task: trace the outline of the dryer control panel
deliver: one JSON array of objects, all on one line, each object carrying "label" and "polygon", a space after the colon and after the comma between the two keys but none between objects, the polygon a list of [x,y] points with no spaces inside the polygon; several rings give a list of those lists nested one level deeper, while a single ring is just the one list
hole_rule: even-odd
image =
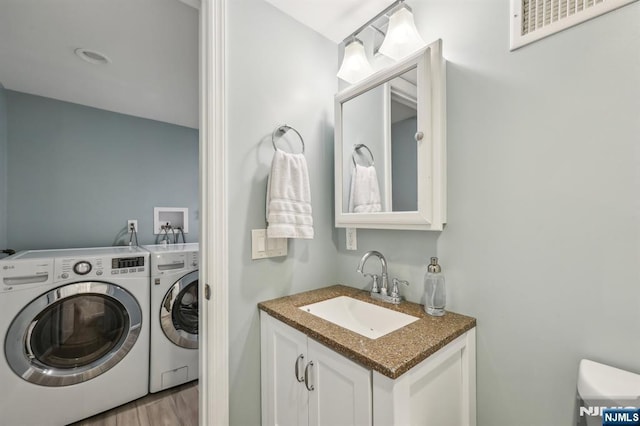
[{"label": "dryer control panel", "polygon": [[154,276],[159,276],[198,269],[199,261],[199,252],[174,252],[172,253],[160,253],[152,254],[151,260],[152,268],[151,274]]}]

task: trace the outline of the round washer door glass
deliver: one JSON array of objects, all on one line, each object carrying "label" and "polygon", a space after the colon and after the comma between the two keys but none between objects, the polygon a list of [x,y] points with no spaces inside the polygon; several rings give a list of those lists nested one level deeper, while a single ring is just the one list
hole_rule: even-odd
[{"label": "round washer door glass", "polygon": [[30,344],[34,358],[45,365],[57,368],[71,368],[80,367],[93,363],[113,350],[121,340],[129,324],[129,318],[121,303],[104,295],[80,294],[59,301],[49,306],[32,321],[34,325],[30,335]]},{"label": "round washer door glass", "polygon": [[64,386],[83,382],[99,375],[113,367],[129,352],[140,332],[142,312],[134,297],[123,289],[115,285],[101,282],[84,282],[67,285],[48,292],[33,301],[20,312],[10,326],[5,344],[5,354],[12,369],[25,380],[45,386]]},{"label": "round washer door glass", "polygon": [[160,321],[161,327],[167,338],[175,344],[181,347],[192,349],[198,349],[198,271],[193,271],[174,283],[165,296],[162,303],[160,314]]}]

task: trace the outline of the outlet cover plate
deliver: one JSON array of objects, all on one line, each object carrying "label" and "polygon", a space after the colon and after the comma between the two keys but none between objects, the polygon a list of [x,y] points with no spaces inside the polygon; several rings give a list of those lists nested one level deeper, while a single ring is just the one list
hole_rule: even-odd
[{"label": "outlet cover plate", "polygon": [[351,251],[357,250],[357,235],[356,228],[346,228],[346,249],[349,250],[353,250]]},{"label": "outlet cover plate", "polygon": [[137,234],[139,231],[138,224],[138,220],[132,219],[131,219],[127,221],[127,233],[131,234],[131,226],[132,224]]},{"label": "outlet cover plate", "polygon": [[251,231],[252,235],[252,260],[274,257],[286,256],[288,252],[288,240],[285,238],[266,238],[266,229],[255,229]]}]

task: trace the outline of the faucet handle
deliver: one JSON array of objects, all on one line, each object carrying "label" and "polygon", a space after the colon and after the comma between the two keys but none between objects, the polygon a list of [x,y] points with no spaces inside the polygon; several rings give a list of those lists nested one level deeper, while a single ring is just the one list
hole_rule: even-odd
[{"label": "faucet handle", "polygon": [[393,284],[391,294],[392,297],[397,297],[400,295],[398,285],[401,284],[408,286],[410,285],[408,281],[404,280],[400,280],[397,278],[393,278],[392,283]]},{"label": "faucet handle", "polygon": [[377,274],[373,274],[365,273],[366,274],[362,274],[366,277],[368,276],[372,278],[373,279],[373,283],[371,291],[373,293],[379,293],[380,290],[379,289],[378,280],[379,278]]}]

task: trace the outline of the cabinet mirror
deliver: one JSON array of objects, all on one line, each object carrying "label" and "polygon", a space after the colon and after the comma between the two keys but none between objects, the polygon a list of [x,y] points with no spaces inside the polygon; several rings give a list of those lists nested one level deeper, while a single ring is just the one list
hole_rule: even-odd
[{"label": "cabinet mirror", "polygon": [[441,54],[441,41],[437,40],[412,56],[389,68],[380,71],[361,82],[337,94],[335,98],[336,125],[335,130],[335,209],[336,227],[441,230],[445,221],[445,148],[444,61]]}]

